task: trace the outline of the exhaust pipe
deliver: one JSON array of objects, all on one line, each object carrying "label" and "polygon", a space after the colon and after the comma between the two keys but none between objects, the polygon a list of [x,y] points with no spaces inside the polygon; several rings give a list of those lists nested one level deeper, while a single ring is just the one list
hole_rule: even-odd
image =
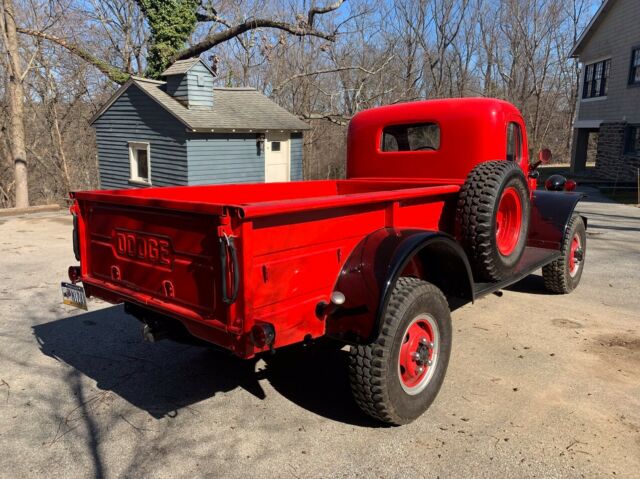
[{"label": "exhaust pipe", "polygon": [[169,337],[169,331],[156,325],[144,324],[142,332],[144,341],[151,343],[155,343],[161,340]]}]

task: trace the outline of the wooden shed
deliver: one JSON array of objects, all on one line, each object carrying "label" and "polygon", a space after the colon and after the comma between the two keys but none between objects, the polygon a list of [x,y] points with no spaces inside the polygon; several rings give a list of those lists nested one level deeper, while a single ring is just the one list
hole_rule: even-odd
[{"label": "wooden shed", "polygon": [[96,132],[101,189],[128,188],[142,186],[163,186],[285,181],[302,180],[302,132],[309,128],[307,124],[252,88],[214,88],[215,75],[204,62],[196,58],[176,62],[163,73],[165,82],[133,77],[116,92],[90,121]]}]

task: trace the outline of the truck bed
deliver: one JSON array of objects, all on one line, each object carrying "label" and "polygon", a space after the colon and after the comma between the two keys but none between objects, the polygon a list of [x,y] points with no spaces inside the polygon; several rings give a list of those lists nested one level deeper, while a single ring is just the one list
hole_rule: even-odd
[{"label": "truck bed", "polygon": [[[276,347],[301,341],[308,335],[318,337],[324,335],[324,324],[315,314],[315,306],[329,297],[341,269],[352,250],[367,234],[382,228],[416,228],[451,231],[453,225],[443,224],[443,208],[454,208],[460,185],[426,181],[376,180],[348,180],[189,187],[171,187],[74,193],[81,261],[81,278],[88,294],[116,303],[130,303],[180,320],[193,335],[231,349],[240,356],[249,357],[259,350],[248,339],[248,333],[256,323],[264,321],[278,324]],[[224,289],[233,290],[237,281],[234,301],[226,302]],[[229,254],[232,248],[237,252],[237,265],[232,266]]]},{"label": "truck bed", "polygon": [[162,208],[200,213],[225,214],[236,212],[242,217],[256,217],[285,212],[327,208],[359,204],[383,202],[451,193],[455,193],[460,190],[459,181],[418,180],[409,182],[405,180],[353,179],[349,180],[329,180],[296,182],[172,187],[94,191],[73,193],[72,197],[80,200],[137,206]]}]

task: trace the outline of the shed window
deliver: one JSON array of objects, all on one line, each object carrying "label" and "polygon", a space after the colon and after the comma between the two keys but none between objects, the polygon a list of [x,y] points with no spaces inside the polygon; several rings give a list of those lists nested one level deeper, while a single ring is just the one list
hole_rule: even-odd
[{"label": "shed window", "polygon": [[197,77],[197,83],[198,87],[204,87],[204,77],[202,74],[198,74]]},{"label": "shed window", "polygon": [[611,60],[607,59],[602,61],[586,65],[583,86],[582,98],[584,99],[588,98],[603,97],[607,95],[609,73]]},{"label": "shed window", "polygon": [[512,161],[519,162],[522,157],[522,136],[521,129],[519,124],[514,122],[510,122],[507,128],[507,151],[506,158],[508,161]]},{"label": "shed window", "polygon": [[640,125],[632,125],[628,127],[627,132],[625,146],[625,154],[640,154]]},{"label": "shed window", "polygon": [[640,46],[632,50],[631,65],[630,69],[629,84],[632,85],[640,85]]},{"label": "shed window", "polygon": [[438,125],[434,123],[420,123],[422,124],[399,125],[388,126],[383,129],[381,151],[386,152],[411,151],[438,150],[440,145],[440,129]]},{"label": "shed window", "polygon": [[277,152],[281,151],[281,142],[279,141],[275,141],[271,142],[271,151],[273,152]]},{"label": "shed window", "polygon": [[139,142],[129,142],[130,165],[131,173],[130,180],[139,182],[150,183],[150,150],[149,143]]}]

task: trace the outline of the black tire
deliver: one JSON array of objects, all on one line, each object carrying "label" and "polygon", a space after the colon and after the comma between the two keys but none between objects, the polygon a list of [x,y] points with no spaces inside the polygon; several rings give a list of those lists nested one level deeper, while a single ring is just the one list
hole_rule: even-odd
[{"label": "black tire", "polygon": [[[421,415],[431,404],[440,390],[448,365],[451,349],[452,339],[450,313],[446,298],[438,288],[431,284],[416,278],[400,277],[396,284],[388,304],[379,336],[373,344],[351,347],[349,372],[352,391],[356,402],[365,413],[385,423],[399,425],[411,422]],[[407,393],[401,377],[400,358],[401,349],[408,336],[408,328],[414,324],[418,318],[427,318],[437,326],[437,339],[428,347],[427,354],[435,362],[424,371],[423,385],[418,384],[415,392]]]},{"label": "black tire", "polygon": [[[507,161],[492,161],[479,164],[470,172],[460,192],[457,207],[457,217],[460,239],[469,257],[474,274],[475,279],[481,281],[498,281],[507,277],[521,258],[526,246],[530,212],[529,190],[525,176],[518,164]],[[498,208],[505,190],[514,188],[521,204],[519,235],[512,251],[505,255],[499,251],[497,236],[497,222]]]},{"label": "black tire", "polygon": [[[548,291],[559,294],[567,294],[574,290],[579,284],[583,270],[586,257],[586,229],[583,221],[580,215],[574,213],[571,218],[567,226],[561,247],[561,257],[542,268],[542,272],[545,286]],[[574,259],[574,267],[572,272],[571,264],[572,246],[574,238],[578,239],[579,245],[578,260]]]}]

